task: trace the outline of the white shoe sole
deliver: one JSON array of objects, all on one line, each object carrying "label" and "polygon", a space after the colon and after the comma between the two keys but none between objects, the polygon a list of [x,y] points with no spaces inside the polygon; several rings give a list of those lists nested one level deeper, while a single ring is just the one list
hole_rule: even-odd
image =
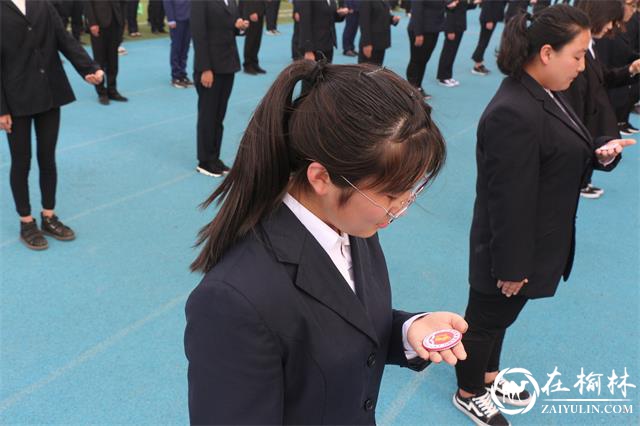
[{"label": "white shoe sole", "polygon": [[[454,394],[452,400],[454,406],[460,411],[468,417],[476,424],[480,426],[491,426],[486,423],[480,420],[472,414],[464,407],[459,404],[456,398],[456,394]],[[508,426],[511,426],[511,424],[507,418]]]},{"label": "white shoe sole", "polygon": [[223,174],[213,173],[205,169],[198,166],[196,169],[197,172],[207,176],[214,177],[221,177],[222,175]]},{"label": "white shoe sole", "polygon": [[489,74],[490,73],[485,73],[477,71],[474,69],[472,69],[471,72],[472,74],[480,76],[485,76]]}]

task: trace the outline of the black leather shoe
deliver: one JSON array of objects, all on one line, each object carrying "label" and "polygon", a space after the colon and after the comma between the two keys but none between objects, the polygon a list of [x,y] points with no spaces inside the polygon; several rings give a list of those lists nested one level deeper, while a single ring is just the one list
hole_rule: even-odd
[{"label": "black leather shoe", "polygon": [[244,73],[252,75],[256,75],[259,73],[258,70],[253,67],[244,67]]},{"label": "black leather shoe", "polygon": [[42,226],[41,224],[42,231],[46,234],[51,236],[58,240],[65,241],[69,241],[75,239],[75,233],[69,227],[65,225],[60,221],[56,215],[50,216],[52,217],[47,217],[41,214]]},{"label": "black leather shoe", "polygon": [[127,102],[128,100],[129,99],[123,96],[119,93],[117,93],[119,92],[109,93],[108,98],[111,100],[122,102]]},{"label": "black leather shoe", "polygon": [[257,72],[257,73],[262,74],[266,74],[267,71],[260,67],[261,66],[256,66],[255,69]]},{"label": "black leather shoe", "polygon": [[35,219],[32,221],[27,223],[23,222],[20,223],[20,239],[23,244],[29,248],[33,250],[44,250],[48,248],[48,243],[42,232],[38,228]]},{"label": "black leather shoe", "polygon": [[103,95],[99,95],[99,103],[103,105],[109,105],[110,101],[109,102],[109,97],[105,94]]}]

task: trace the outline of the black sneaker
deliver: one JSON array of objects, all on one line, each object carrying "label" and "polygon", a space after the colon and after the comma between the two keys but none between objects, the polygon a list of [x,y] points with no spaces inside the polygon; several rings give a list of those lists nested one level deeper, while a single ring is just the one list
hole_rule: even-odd
[{"label": "black sneaker", "polygon": [[222,160],[218,159],[217,161],[216,159],[217,166],[222,170],[224,175],[226,175],[229,173],[230,169]]},{"label": "black sneaker", "polygon": [[593,186],[589,183],[588,185],[580,190],[580,196],[590,199],[595,199],[599,198],[604,194],[604,190],[600,188]]},{"label": "black sneaker", "polygon": [[495,386],[494,394],[502,403],[506,403],[511,405],[523,407],[528,405],[531,399],[530,393],[526,389],[518,390],[520,389],[510,388],[515,385],[517,387],[518,385],[513,382],[509,382],[503,379],[502,379],[497,383],[493,382],[484,385],[488,392],[491,392],[492,386]]},{"label": "black sneaker", "polygon": [[181,79],[172,79],[172,83],[171,83],[173,87],[181,89],[187,88],[189,86]]},{"label": "black sneaker", "polygon": [[418,87],[417,89],[418,91],[422,96],[425,101],[427,101],[431,99],[432,97],[430,94],[426,93],[422,87]]},{"label": "black sneaker", "polygon": [[224,173],[223,168],[218,165],[214,162],[215,163],[199,163],[197,167],[196,166],[196,171],[207,176],[216,177],[221,177]]},{"label": "black sneaker", "polygon": [[485,76],[489,74],[490,72],[483,64],[482,65],[476,66],[473,67],[471,71],[472,74],[477,75]]},{"label": "black sneaker", "polygon": [[75,239],[75,235],[74,231],[60,221],[56,215],[49,217],[45,216],[41,213],[41,217],[42,223],[41,228],[44,233],[53,237],[58,240],[63,241],[70,241]]},{"label": "black sneaker", "polygon": [[624,123],[619,123],[617,124],[618,128],[618,130],[621,135],[628,136],[632,135],[634,133],[627,127],[627,123],[623,122]]},{"label": "black sneaker", "polygon": [[634,134],[636,133],[640,133],[640,129],[637,128],[632,125],[628,122],[626,122],[626,126],[627,130]]},{"label": "black sneaker", "polygon": [[191,87],[194,86],[193,80],[192,82],[189,78],[185,77],[182,77],[184,78],[180,79],[184,85],[185,84],[187,87]]},{"label": "black sneaker", "polygon": [[497,426],[510,426],[510,423],[497,408],[491,399],[490,393],[486,391],[482,394],[467,398],[462,397],[457,390],[453,397],[453,405],[470,418],[476,425]]},{"label": "black sneaker", "polygon": [[23,244],[27,247],[33,250],[44,250],[48,248],[48,243],[46,239],[43,234],[38,227],[34,218],[31,222],[20,222],[20,239]]}]

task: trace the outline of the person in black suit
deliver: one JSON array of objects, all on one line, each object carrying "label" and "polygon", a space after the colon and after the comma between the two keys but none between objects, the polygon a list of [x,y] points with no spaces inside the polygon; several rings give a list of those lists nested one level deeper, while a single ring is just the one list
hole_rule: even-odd
[{"label": "person in black suit", "polygon": [[[638,81],[634,76],[640,72],[640,61],[610,69],[603,64],[595,52],[591,42],[586,57],[585,70],[573,82],[566,92],[568,99],[581,121],[587,128],[592,136],[607,135],[613,137],[620,137],[616,115],[607,93],[607,88],[626,86]],[[609,33],[617,22],[622,22],[624,15],[624,5],[622,0],[581,0],[576,6],[585,12],[589,17],[591,24],[591,34],[593,39],[600,39]],[[581,193],[582,197],[590,199],[600,198],[605,190],[591,184],[592,171],[586,177]]]},{"label": "person in black suit", "polygon": [[481,30],[477,46],[472,55],[472,60],[475,62],[471,72],[476,75],[488,75],[490,71],[484,66],[484,55],[489,42],[498,22],[504,21],[504,15],[506,0],[483,0],[481,4],[481,11],[479,19],[481,27]]},{"label": "person in black suit", "polygon": [[562,93],[584,68],[584,57],[590,38],[588,17],[578,9],[562,4],[544,9],[534,18],[523,14],[516,16],[505,25],[497,65],[507,76],[483,113],[478,124],[476,153],[477,165],[476,195],[470,236],[469,297],[465,317],[470,327],[462,340],[469,357],[456,366],[458,389],[454,396],[454,405],[479,425],[509,425],[508,421],[497,409],[488,390],[493,387],[496,396],[505,403],[527,405],[531,397],[526,388],[516,396],[506,391],[496,379],[506,330],[516,319],[528,300],[554,296],[562,276],[566,281],[571,271],[575,249],[575,220],[582,180],[591,166],[608,171],[616,166],[623,148],[635,141],[608,137],[592,138]]},{"label": "person in black suit", "polygon": [[[392,309],[389,277],[377,233],[403,214],[442,166],[445,151],[443,138],[430,117],[428,106],[407,82],[389,70],[369,65],[329,65],[303,60],[288,66],[278,77],[257,108],[246,129],[230,174],[204,204],[223,202],[213,221],[201,230],[198,240],[203,249],[191,268],[206,274],[186,301],[185,353],[188,359],[189,414],[191,424],[373,424],[384,364],[394,364],[420,371],[430,362],[455,363],[466,356],[461,345],[443,352],[427,352],[422,345],[423,338],[435,330],[452,327],[464,333],[466,324],[459,315],[448,313],[414,314]],[[310,90],[293,101],[294,89],[301,80],[309,81]]]},{"label": "person in black suit", "polygon": [[371,1],[365,1],[360,4],[359,15],[359,22],[361,34],[358,58],[358,63],[362,63],[366,62],[382,66],[384,60],[385,50],[391,46],[391,34],[390,25],[397,25],[400,20],[400,16],[393,16],[387,0],[373,0]]},{"label": "person in black suit", "polygon": [[125,102],[129,100],[117,91],[118,58],[118,47],[122,40],[124,24],[123,11],[124,5],[121,0],[88,0],[85,4],[85,15],[91,34],[91,43],[94,59],[106,73],[107,77],[106,87],[102,83],[96,86],[100,104],[108,105],[110,100]]},{"label": "person in black suit", "polygon": [[[57,52],[62,52],[88,83],[97,84],[102,80],[103,73],[78,42],[66,32],[54,7],[48,2],[28,0],[22,2],[0,1],[0,129],[7,132],[11,157],[10,184],[20,222],[20,239],[28,248],[41,251],[49,246],[43,232],[59,240],[71,240],[75,238],[74,232],[60,221],[54,211],[56,198],[57,172],[55,160],[55,151],[60,121],[60,107],[74,101],[74,95]],[[36,133],[40,188],[42,198],[41,231],[31,213],[28,182],[31,159],[31,128],[33,124]]]},{"label": "person in black suit", "polygon": [[333,58],[334,47],[337,47],[335,26],[335,22],[341,22],[350,11],[346,8],[342,7],[338,9],[336,0],[296,0],[296,9],[300,16],[299,27],[299,47],[304,53],[304,59],[316,60],[316,52],[321,52],[330,63]]},{"label": "person in black suit", "polygon": [[220,158],[220,152],[224,128],[223,123],[233,85],[235,73],[240,70],[240,62],[235,37],[245,31],[249,26],[249,22],[242,19],[235,0],[208,0],[204,1],[193,1],[191,8],[191,28],[195,54],[194,61],[194,80],[198,96],[197,142],[198,172],[208,176],[219,177],[227,173],[229,169]]},{"label": "person in black suit", "polygon": [[445,39],[440,56],[437,73],[437,79],[440,85],[447,87],[454,87],[459,85],[458,81],[452,78],[453,68],[454,63],[463,35],[467,28],[467,12],[469,8],[474,8],[477,0],[453,0],[448,3],[446,10],[444,27]]},{"label": "person in black suit", "polygon": [[426,101],[432,97],[423,90],[422,84],[427,64],[437,44],[439,33],[443,30],[445,14],[445,7],[455,7],[456,3],[443,0],[413,0],[411,3],[411,16],[408,27],[408,33],[410,44],[410,57],[406,72],[407,80],[418,89]]},{"label": "person in black suit", "polygon": [[260,67],[259,62],[258,55],[260,48],[263,30],[266,7],[266,0],[240,0],[239,6],[241,15],[243,19],[249,21],[250,23],[245,35],[244,56],[243,68],[245,73],[254,75],[267,73],[264,69]]}]

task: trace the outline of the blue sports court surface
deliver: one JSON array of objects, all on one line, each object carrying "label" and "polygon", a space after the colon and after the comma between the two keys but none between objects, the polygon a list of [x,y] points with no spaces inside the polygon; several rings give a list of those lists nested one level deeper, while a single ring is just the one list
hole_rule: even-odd
[{"label": "blue sports court surface", "polygon": [[[5,135],[0,146],[0,315],[0,424],[184,424],[188,423],[186,365],[183,349],[184,302],[201,277],[187,269],[197,252],[192,248],[197,230],[212,218],[213,210],[199,211],[197,207],[220,181],[196,173],[196,90],[170,87],[169,38],[125,43],[129,54],[120,58],[119,90],[131,101],[100,106],[94,91],[65,63],[78,100],[63,109],[58,151],[59,180],[57,214],[77,232],[77,241],[65,243],[49,239],[50,248],[42,253],[28,250],[18,241],[18,221],[8,183],[10,162]],[[629,148],[614,173],[595,173],[593,182],[607,191],[599,200],[581,200],[577,220],[577,253],[571,279],[561,285],[555,298],[532,301],[507,335],[501,368],[525,368],[542,388],[555,368],[560,374],[528,413],[510,416],[514,425],[565,424],[640,424],[640,375],[640,146]],[[495,34],[487,53],[487,67],[494,71],[487,77],[472,76],[470,56],[479,35],[478,11],[472,11],[453,74],[462,85],[452,89],[436,86],[435,76],[440,44],[430,62],[423,87],[433,95],[434,118],[448,141],[448,160],[443,173],[406,216],[381,233],[394,291],[394,307],[411,311],[450,310],[463,313],[467,295],[468,237],[475,187],[475,132],[477,120],[501,81],[493,55],[500,34]],[[377,410],[378,423],[385,425],[470,425],[470,421],[454,408],[450,400],[456,387],[453,368],[436,364],[420,374],[391,366],[386,369]],[[276,74],[289,63],[291,25],[281,25],[282,36],[264,37],[260,63],[269,72],[264,76],[237,75],[225,123],[222,159],[232,164],[240,138],[252,112]],[[409,53],[405,16],[399,26],[392,28],[393,46],[387,53],[385,65],[404,76]],[[31,201],[35,215],[41,208],[35,157],[31,175]],[[336,63],[356,62],[336,50]],[[618,377],[615,387],[608,388],[613,370]],[[555,392],[559,378],[567,391]],[[552,402],[544,399],[577,399],[572,402]],[[616,399],[624,401],[591,401],[587,399]],[[640,126],[639,116],[633,115],[633,124]],[[626,387],[620,385],[626,368]]]}]

